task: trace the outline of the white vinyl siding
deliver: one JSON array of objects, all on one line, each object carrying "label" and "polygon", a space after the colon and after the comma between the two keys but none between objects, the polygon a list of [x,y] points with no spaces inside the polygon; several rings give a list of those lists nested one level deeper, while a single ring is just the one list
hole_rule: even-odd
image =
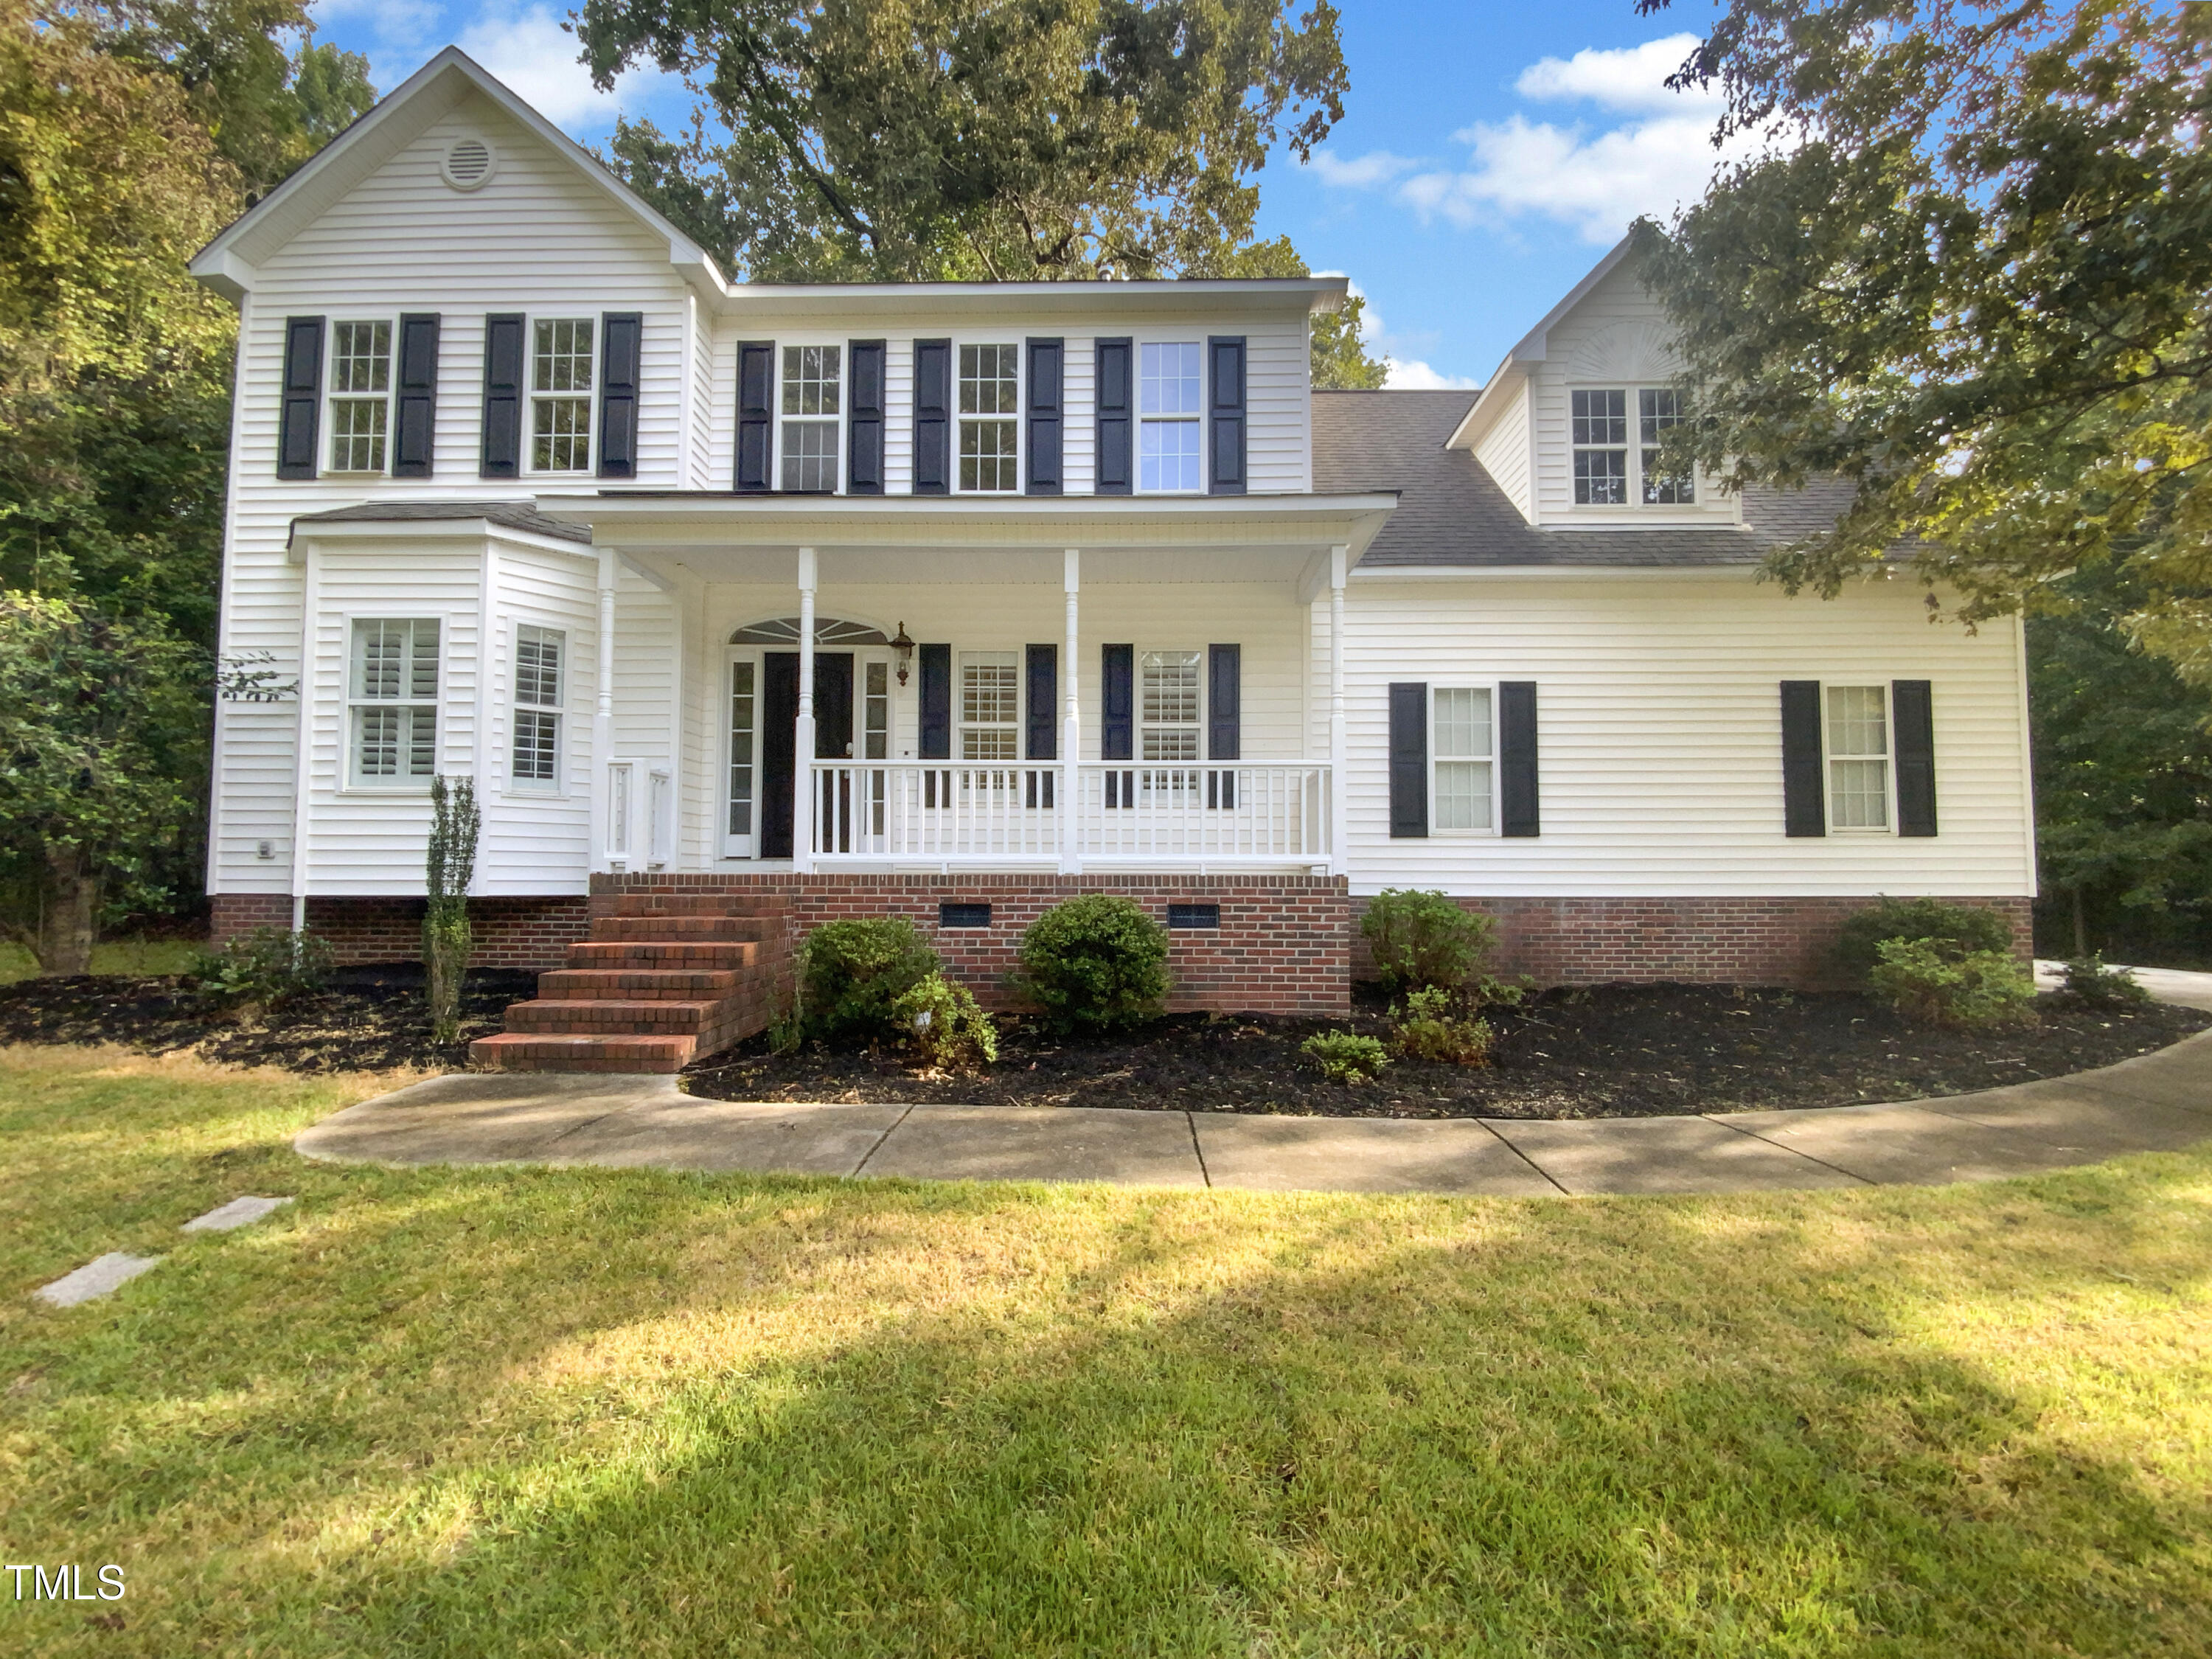
[{"label": "white vinyl siding", "polygon": [[441,622],[429,618],[392,619],[358,619],[353,623],[349,684],[349,783],[357,787],[410,787],[426,782],[438,769]]},{"label": "white vinyl siding", "polygon": [[1525,520],[1534,521],[1534,511],[1531,493],[1531,403],[1528,386],[1524,380],[1512,390],[1475,446],[1474,456]]},{"label": "white vinyl siding", "polygon": [[1836,685],[1825,688],[1828,783],[1826,793],[1830,828],[1839,830],[1887,830],[1890,826],[1888,687],[1885,685]]}]

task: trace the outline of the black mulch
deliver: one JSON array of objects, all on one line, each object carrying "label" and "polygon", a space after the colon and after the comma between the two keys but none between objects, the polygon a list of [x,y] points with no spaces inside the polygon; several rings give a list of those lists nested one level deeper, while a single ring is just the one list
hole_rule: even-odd
[{"label": "black mulch", "polygon": [[[943,1077],[922,1073],[900,1054],[831,1053],[814,1045],[790,1057],[768,1054],[764,1038],[693,1065],[686,1078],[692,1093],[724,1099],[1105,1106],[1361,1116],[1575,1118],[1846,1104],[1960,1093],[2090,1069],[2162,1047],[2212,1024],[2212,1015],[2160,1005],[2119,1012],[2087,1009],[2061,995],[2039,996],[2035,1023],[1979,1034],[1917,1027],[1860,996],[1676,985],[1547,991],[1522,1009],[1492,1012],[1499,1032],[1492,1066],[1481,1069],[1399,1060],[1376,1082],[1349,1088],[1331,1084],[1300,1060],[1299,1043],[1332,1023],[1256,1016],[1168,1018],[1121,1040],[1057,1040],[1030,1021],[1004,1019],[1000,1062],[985,1073]],[[1364,994],[1352,1027],[1388,1038],[1383,1008]]]},{"label": "black mulch", "polygon": [[419,964],[340,969],[327,990],[269,1012],[217,1010],[173,978],[102,976],[30,979],[0,987],[0,1042],[71,1043],[113,1042],[158,1054],[194,1048],[200,1057],[220,1063],[277,1066],[307,1073],[378,1070],[403,1066],[453,1070],[464,1065],[470,1039],[500,1030],[507,1005],[534,994],[535,975],[499,970],[471,972],[465,984],[460,1041],[446,1046],[432,1042]]}]

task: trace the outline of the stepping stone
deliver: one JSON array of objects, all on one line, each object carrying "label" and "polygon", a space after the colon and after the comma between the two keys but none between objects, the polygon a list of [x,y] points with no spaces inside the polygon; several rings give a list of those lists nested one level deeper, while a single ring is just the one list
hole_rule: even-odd
[{"label": "stepping stone", "polygon": [[161,1256],[143,1257],[112,1251],[33,1292],[34,1297],[57,1307],[71,1307],[107,1294],[158,1264]]},{"label": "stepping stone", "polygon": [[181,1224],[180,1231],[224,1231],[237,1229],[260,1219],[294,1200],[289,1197],[263,1197],[248,1195],[238,1197]]}]

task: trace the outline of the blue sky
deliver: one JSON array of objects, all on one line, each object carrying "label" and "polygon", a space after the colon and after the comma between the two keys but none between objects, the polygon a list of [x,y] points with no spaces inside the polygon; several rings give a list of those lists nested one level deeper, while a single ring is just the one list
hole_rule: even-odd
[{"label": "blue sky", "polygon": [[[1346,272],[1367,297],[1376,350],[1390,359],[1393,385],[1479,385],[1511,345],[1612,244],[1639,211],[1663,215],[1700,191],[1713,167],[1711,100],[1669,93],[1661,84],[1713,12],[1709,0],[1678,0],[1673,11],[1638,19],[1632,0],[1476,0],[1416,4],[1343,0],[1342,31],[1351,80],[1345,118],[1309,167],[1279,155],[1261,176],[1262,234],[1287,234],[1315,270]],[[653,74],[631,75],[610,95],[594,94],[561,25],[567,6],[528,0],[323,0],[314,9],[323,38],[368,55],[378,88],[388,90],[445,44],[458,44],[573,135],[588,143],[606,135],[619,108],[676,125],[690,103],[681,83]]]}]

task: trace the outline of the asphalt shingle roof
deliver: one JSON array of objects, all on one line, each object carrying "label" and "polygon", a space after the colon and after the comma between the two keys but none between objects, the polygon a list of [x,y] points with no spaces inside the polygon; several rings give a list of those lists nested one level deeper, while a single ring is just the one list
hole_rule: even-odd
[{"label": "asphalt shingle roof", "polygon": [[296,517],[292,523],[295,535],[299,526],[338,522],[396,522],[452,520],[484,520],[504,527],[585,544],[592,541],[589,527],[541,515],[529,501],[441,500],[435,501],[381,501],[362,503]]}]

